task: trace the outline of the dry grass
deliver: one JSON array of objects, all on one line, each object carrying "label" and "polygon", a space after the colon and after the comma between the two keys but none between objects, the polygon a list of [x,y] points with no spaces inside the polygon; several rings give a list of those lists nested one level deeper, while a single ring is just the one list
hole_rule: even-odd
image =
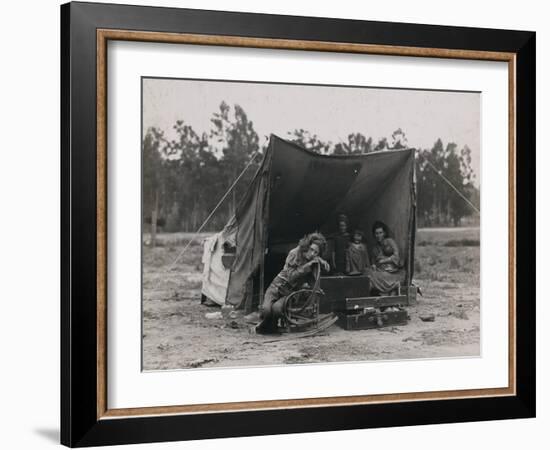
[{"label": "dry grass", "polygon": [[480,259],[479,242],[479,229],[438,230],[422,229],[417,232],[417,245],[415,251],[415,270],[414,277],[420,284],[431,281],[455,283],[463,283],[470,282],[475,285],[479,286]]}]

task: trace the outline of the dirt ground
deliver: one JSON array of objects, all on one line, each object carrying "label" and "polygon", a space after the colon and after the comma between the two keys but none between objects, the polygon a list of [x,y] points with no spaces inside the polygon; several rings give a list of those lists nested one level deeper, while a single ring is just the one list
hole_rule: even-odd
[{"label": "dirt ground", "polygon": [[[479,228],[462,228],[457,229],[422,229],[417,232],[414,282],[421,288],[423,295],[418,297],[418,304],[408,309],[410,320],[407,325],[370,330],[347,331],[334,324],[330,328],[315,336],[277,342],[265,342],[274,338],[249,333],[249,327],[240,316],[234,319],[207,319],[205,314],[220,311],[219,307],[208,307],[200,303],[202,246],[200,237],[175,265],[171,264],[192,236],[184,233],[164,234],[159,236],[159,245],[153,249],[144,245],[143,260],[143,370],[157,370],[211,367],[252,366],[328,362],[471,356],[480,355]],[[435,314],[435,322],[422,322],[419,316],[428,313]]]}]

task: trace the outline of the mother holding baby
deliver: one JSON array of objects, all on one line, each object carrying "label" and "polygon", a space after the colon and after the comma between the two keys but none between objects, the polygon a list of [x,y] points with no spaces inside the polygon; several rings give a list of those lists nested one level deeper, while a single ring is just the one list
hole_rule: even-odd
[{"label": "mother holding baby", "polygon": [[405,273],[396,242],[389,236],[389,231],[387,225],[380,221],[376,221],[373,226],[372,230],[376,243],[372,251],[372,257],[373,265],[366,271],[371,283],[371,291],[375,290],[382,295],[393,295],[397,294],[398,287],[405,280]]}]

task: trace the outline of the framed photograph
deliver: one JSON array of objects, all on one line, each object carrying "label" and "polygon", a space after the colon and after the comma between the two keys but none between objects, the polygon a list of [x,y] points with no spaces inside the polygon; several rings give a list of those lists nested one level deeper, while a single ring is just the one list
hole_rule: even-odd
[{"label": "framed photograph", "polygon": [[73,447],[535,417],[535,32],[71,2],[61,6],[61,174],[62,227],[61,232],[61,443]]}]

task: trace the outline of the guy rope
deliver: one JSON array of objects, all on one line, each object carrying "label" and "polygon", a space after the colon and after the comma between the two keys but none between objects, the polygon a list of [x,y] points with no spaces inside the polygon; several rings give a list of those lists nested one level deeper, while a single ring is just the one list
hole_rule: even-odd
[{"label": "guy rope", "polygon": [[431,168],[453,189],[463,200],[477,212],[480,213],[480,211],[478,207],[477,207],[466,197],[439,171],[430,161],[426,159],[426,161]]}]

